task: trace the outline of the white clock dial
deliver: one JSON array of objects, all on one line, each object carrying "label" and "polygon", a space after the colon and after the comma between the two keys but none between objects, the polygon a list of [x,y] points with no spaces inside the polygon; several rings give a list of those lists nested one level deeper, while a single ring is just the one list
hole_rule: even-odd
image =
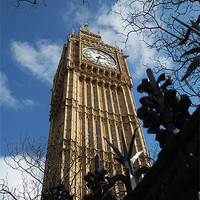
[{"label": "white clock dial", "polygon": [[116,64],[115,59],[113,57],[106,53],[97,49],[91,48],[85,48],[84,50],[83,48],[83,53],[84,57],[85,57],[90,61],[96,64],[101,65],[107,67],[114,67]]}]

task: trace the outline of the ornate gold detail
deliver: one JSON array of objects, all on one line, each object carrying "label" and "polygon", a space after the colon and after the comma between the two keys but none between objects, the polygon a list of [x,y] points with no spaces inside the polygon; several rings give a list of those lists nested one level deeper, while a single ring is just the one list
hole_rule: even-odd
[{"label": "ornate gold detail", "polygon": [[88,22],[86,20],[84,26],[84,31],[90,32],[88,26]]}]

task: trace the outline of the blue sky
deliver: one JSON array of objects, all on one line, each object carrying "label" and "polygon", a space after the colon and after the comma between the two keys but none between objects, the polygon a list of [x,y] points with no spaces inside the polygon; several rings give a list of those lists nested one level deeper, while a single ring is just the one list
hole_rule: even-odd
[{"label": "blue sky", "polygon": [[[5,154],[6,148],[4,139],[10,140],[14,144],[18,142],[21,136],[27,134],[33,138],[37,138],[41,136],[48,137],[49,131],[49,117],[51,92],[53,77],[56,71],[60,57],[62,52],[63,44],[67,42],[67,38],[74,28],[77,35],[80,26],[86,21],[88,21],[89,27],[92,32],[97,34],[99,30],[103,40],[106,43],[114,46],[116,41],[120,49],[124,49],[124,54],[129,56],[127,60],[130,72],[133,78],[133,92],[137,107],[140,107],[139,99],[142,95],[136,91],[137,87],[146,76],[145,71],[146,69],[143,64],[147,64],[150,68],[153,62],[151,58],[159,58],[162,64],[172,68],[171,62],[160,55],[153,49],[146,48],[145,44],[140,41],[140,36],[134,35],[130,36],[127,49],[122,42],[125,38],[121,35],[115,33],[120,32],[127,33],[128,29],[124,29],[123,24],[119,16],[114,12],[120,10],[124,13],[124,5],[131,0],[117,0],[122,6],[114,5],[114,1],[100,0],[88,0],[90,5],[84,5],[82,0],[47,0],[46,7],[42,5],[35,9],[23,4],[22,8],[16,10],[11,4],[12,0],[1,0],[1,57],[0,80],[0,161],[3,176],[8,172],[10,186],[15,186],[21,183],[20,174],[12,171],[8,167],[2,160],[1,156]],[[148,149],[150,149],[154,143],[154,135],[147,135],[145,128],[143,130]]]},{"label": "blue sky", "polygon": [[[21,135],[27,134],[33,137],[43,136],[48,137],[49,129],[49,117],[52,82],[61,55],[63,44],[67,42],[67,37],[72,31],[73,27],[77,35],[80,25],[84,25],[84,21],[88,21],[89,27],[92,32],[97,33],[100,31],[104,42],[113,45],[117,42],[117,44],[129,57],[127,60],[133,80],[134,87],[133,91],[137,106],[140,106],[138,100],[140,96],[136,91],[137,85],[141,84],[141,80],[145,74],[145,68],[141,63],[151,63],[150,57],[157,55],[154,50],[149,50],[140,42],[138,37],[134,36],[129,39],[129,47],[124,50],[124,44],[119,41],[125,40],[122,36],[115,33],[124,31],[119,17],[113,11],[120,8],[111,1],[102,0],[96,1],[93,0],[89,1],[90,5],[84,5],[81,0],[66,0],[52,1],[48,0],[46,7],[42,5],[35,9],[31,9],[26,5],[21,9],[15,9],[9,2],[5,0],[1,2],[1,58],[0,81],[1,91],[0,89],[1,129],[1,155],[5,154],[5,146],[4,139],[10,140],[14,143],[18,141]],[[146,135],[148,147],[150,147],[151,137]],[[125,1],[118,1],[123,3],[127,1]]]}]

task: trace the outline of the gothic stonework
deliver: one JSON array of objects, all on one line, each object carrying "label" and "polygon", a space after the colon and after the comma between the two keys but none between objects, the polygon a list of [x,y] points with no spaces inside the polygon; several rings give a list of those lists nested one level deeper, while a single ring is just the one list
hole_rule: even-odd
[{"label": "gothic stonework", "polygon": [[[123,168],[113,159],[115,155],[110,147],[103,138],[105,137],[122,151],[121,140],[121,131],[123,132],[127,145],[129,146],[134,130],[139,127],[133,153],[143,150],[144,155],[148,155],[140,123],[137,116],[132,90],[133,85],[126,61],[122,51],[120,53],[118,47],[113,47],[103,43],[100,35],[93,34],[89,30],[87,24],[85,24],[85,29],[79,31],[79,35],[75,35],[73,30],[68,39],[68,43],[64,45],[62,54],[55,77],[54,77],[51,101],[50,122],[50,128],[45,171],[43,187],[43,191],[58,184],[59,180],[63,182],[71,194],[75,194],[76,199],[81,199],[86,192],[87,188],[83,179],[88,172],[94,170],[94,158],[97,153],[100,157],[102,166],[107,170],[110,175],[117,173],[123,173]],[[145,157],[140,157],[136,163],[136,167],[150,165]]]}]

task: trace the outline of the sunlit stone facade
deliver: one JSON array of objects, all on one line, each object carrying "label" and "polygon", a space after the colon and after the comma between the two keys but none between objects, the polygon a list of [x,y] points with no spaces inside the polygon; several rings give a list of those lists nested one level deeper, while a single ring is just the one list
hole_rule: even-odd
[{"label": "sunlit stone facade", "polygon": [[[100,157],[102,166],[107,170],[109,175],[112,176],[117,173],[123,173],[123,167],[116,162],[113,158],[116,156],[111,148],[106,142],[104,138],[105,137],[122,151],[121,132],[123,132],[127,145],[129,146],[134,130],[138,127],[138,131],[134,146],[133,154],[143,149],[144,155],[148,155],[140,123],[137,116],[132,90],[133,86],[126,61],[126,56],[116,47],[110,46],[103,43],[100,35],[96,35],[90,32],[86,22],[84,30],[80,29],[78,35],[75,35],[73,30],[68,39],[68,43],[64,45],[62,54],[55,77],[54,77],[51,101],[50,122],[50,129],[47,154],[43,191],[52,186],[56,186],[61,179],[71,194],[75,194],[76,199],[80,199],[87,191],[86,184],[83,178],[89,171],[93,172],[94,168],[94,158],[97,153]],[[103,51],[109,56],[104,57],[103,53],[98,56],[97,54],[91,55],[98,60],[91,61],[83,55],[83,49],[90,48]],[[135,164],[136,169],[140,166],[148,165],[146,158],[142,155]],[[110,55],[116,64],[112,66],[106,66],[105,62]],[[118,189],[123,186],[118,185]]]}]

